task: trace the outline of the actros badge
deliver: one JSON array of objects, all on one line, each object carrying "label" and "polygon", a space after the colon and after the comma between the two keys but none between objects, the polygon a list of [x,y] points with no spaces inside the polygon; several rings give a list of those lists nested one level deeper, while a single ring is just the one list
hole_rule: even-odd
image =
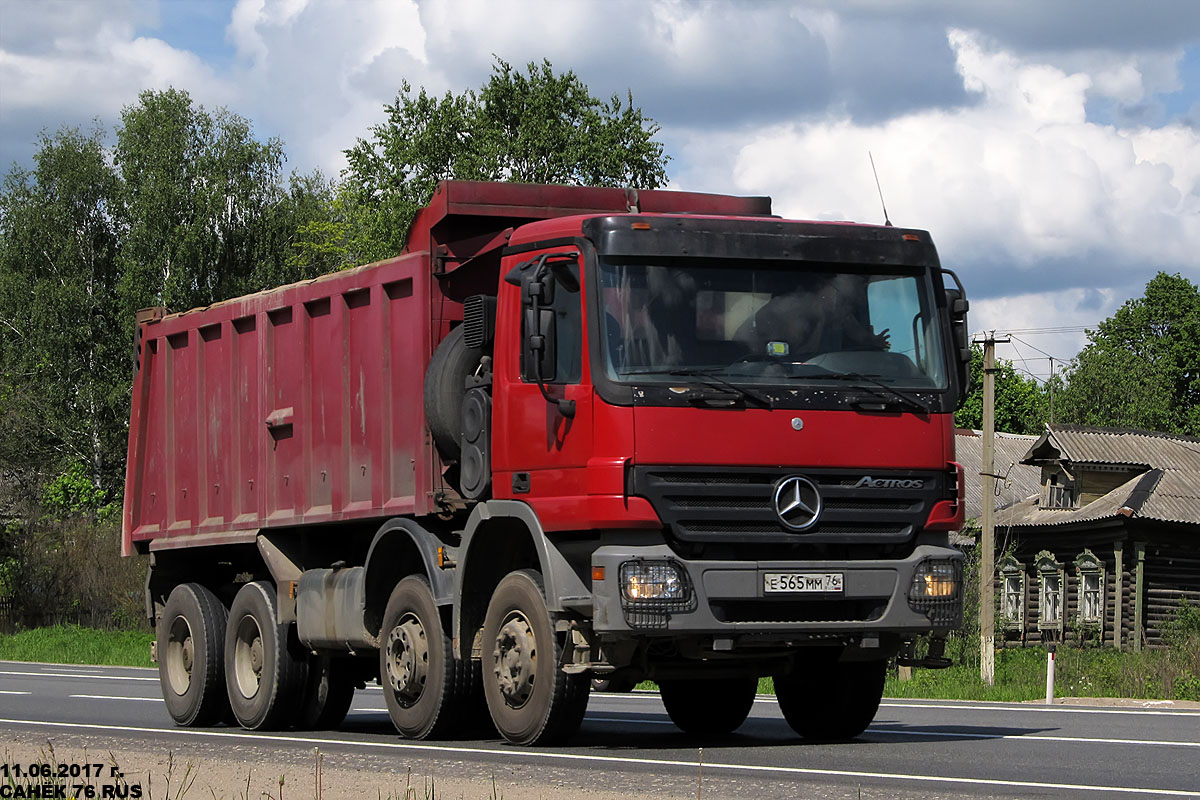
[{"label": "actros badge", "polygon": [[784,526],[793,530],[804,530],[816,523],[822,508],[822,500],[816,485],[810,480],[801,476],[790,476],[780,481],[775,488],[773,500],[776,515]]}]

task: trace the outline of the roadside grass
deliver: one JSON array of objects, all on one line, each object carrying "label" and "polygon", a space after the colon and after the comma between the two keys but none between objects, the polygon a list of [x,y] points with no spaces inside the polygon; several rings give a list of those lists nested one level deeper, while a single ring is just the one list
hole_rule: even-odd
[{"label": "roadside grass", "polygon": [[[1092,697],[1200,701],[1200,636],[1192,635],[1168,649],[1121,652],[1106,648],[1059,647],[1056,656],[1055,697]],[[1011,702],[1037,700],[1045,697],[1046,651],[1039,647],[1000,649],[996,653],[995,682],[990,687],[982,682],[977,658],[956,659],[955,665],[943,670],[915,669],[910,680],[901,681],[895,669],[889,671],[884,690],[885,697],[915,699],[942,699]],[[773,680],[766,676],[759,681],[758,694],[774,694]],[[655,682],[644,681],[636,688],[657,690]]]},{"label": "roadside grass", "polygon": [[150,657],[150,644],[154,638],[153,633],[137,631],[105,631],[74,625],[57,625],[27,630],[12,634],[0,634],[0,660],[25,661],[95,665],[153,667]]}]

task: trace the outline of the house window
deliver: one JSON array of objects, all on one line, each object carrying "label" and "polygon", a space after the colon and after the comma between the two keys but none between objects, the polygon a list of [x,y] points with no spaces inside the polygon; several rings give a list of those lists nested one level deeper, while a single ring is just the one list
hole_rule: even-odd
[{"label": "house window", "polygon": [[1025,577],[1022,566],[1013,556],[1009,555],[1002,559],[999,570],[1001,581],[1001,614],[1006,628],[1010,630],[1020,630],[1024,627]]},{"label": "house window", "polygon": [[1042,630],[1061,630],[1063,625],[1063,596],[1064,575],[1062,564],[1057,561],[1053,555],[1047,551],[1042,551],[1038,556],[1036,563],[1039,576],[1039,614],[1038,627]]},{"label": "house window", "polygon": [[1072,482],[1064,478],[1060,479],[1059,474],[1051,474],[1047,490],[1047,502],[1046,507],[1068,509],[1074,507],[1074,494]]},{"label": "house window", "polygon": [[1062,602],[1061,577],[1057,574],[1044,574],[1042,580],[1041,621],[1044,625],[1057,626],[1061,624],[1062,618],[1061,614]]},{"label": "house window", "polygon": [[1076,567],[1079,580],[1079,622],[1085,625],[1102,625],[1104,610],[1104,566],[1090,550],[1086,550],[1076,558]]}]

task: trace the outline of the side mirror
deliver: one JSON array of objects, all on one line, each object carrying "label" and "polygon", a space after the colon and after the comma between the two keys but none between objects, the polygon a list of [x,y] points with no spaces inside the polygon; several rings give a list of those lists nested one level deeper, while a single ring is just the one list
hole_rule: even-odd
[{"label": "side mirror", "polygon": [[945,289],[946,304],[952,335],[957,357],[958,396],[959,406],[965,400],[970,381],[970,371],[971,353],[967,315],[969,304],[961,284],[954,272],[944,271],[953,277],[957,286]]},{"label": "side mirror", "polygon": [[557,321],[553,306],[558,287],[572,295],[580,291],[580,284],[571,267],[578,263],[578,255],[574,253],[552,253],[541,256],[534,261],[521,264],[506,276],[507,282],[520,284],[524,317],[525,339],[522,349],[522,375],[535,380],[546,402],[555,404],[564,417],[573,417],[575,413],[574,400],[554,399],[544,385],[557,379]]}]

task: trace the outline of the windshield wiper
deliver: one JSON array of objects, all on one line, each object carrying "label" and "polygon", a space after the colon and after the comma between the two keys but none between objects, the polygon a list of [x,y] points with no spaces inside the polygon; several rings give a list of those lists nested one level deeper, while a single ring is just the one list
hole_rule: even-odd
[{"label": "windshield wiper", "polygon": [[674,376],[700,378],[700,382],[710,387],[726,389],[734,393],[743,400],[750,401],[763,408],[769,409],[773,408],[773,403],[770,399],[750,390],[732,383],[714,374],[708,369],[686,368],[662,369],[651,368],[647,369],[622,371],[626,375],[651,375],[656,374]]},{"label": "windshield wiper", "polygon": [[878,397],[885,397],[884,392],[899,400],[901,404],[925,414],[930,414],[930,408],[913,396],[880,381],[874,375],[852,372],[832,372],[828,374],[817,376],[792,376],[796,378],[806,378],[817,377],[821,380],[855,381],[860,382],[850,387],[871,393]]}]

